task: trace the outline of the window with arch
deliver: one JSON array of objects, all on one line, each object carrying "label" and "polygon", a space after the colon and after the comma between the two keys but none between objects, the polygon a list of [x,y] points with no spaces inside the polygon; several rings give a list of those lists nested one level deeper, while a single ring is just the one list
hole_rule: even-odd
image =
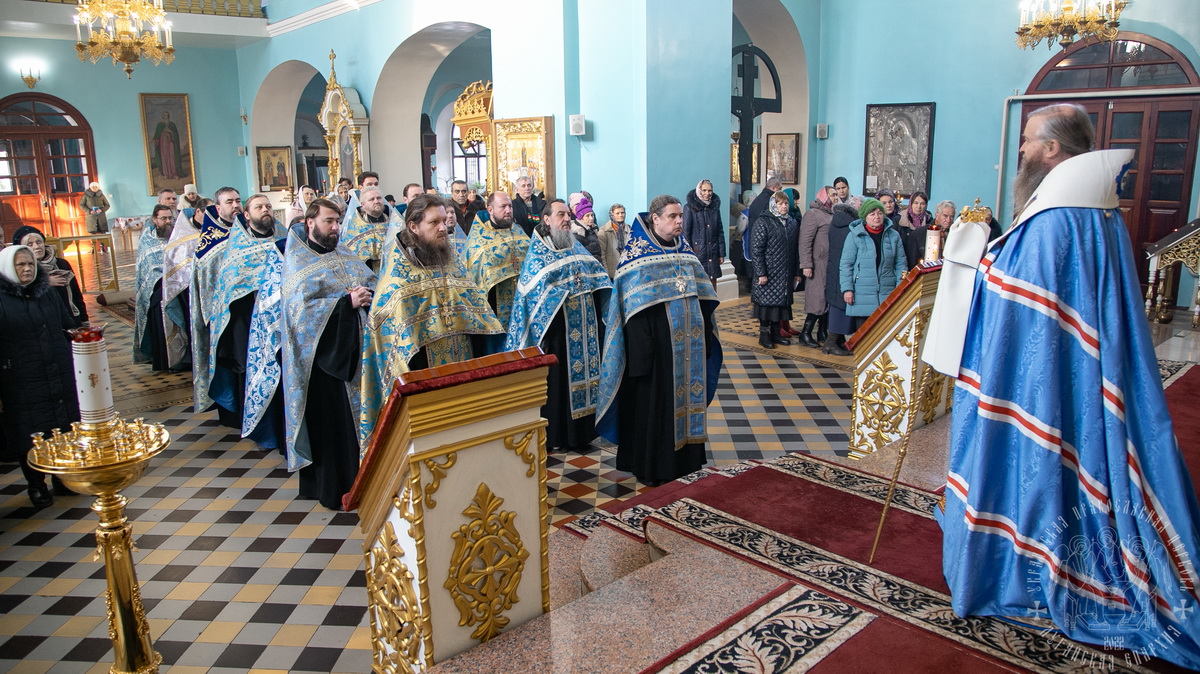
[{"label": "window with arch", "polygon": [[1192,67],[1178,51],[1166,44],[1147,36],[1123,33],[1120,38],[1112,42],[1091,40],[1067,50],[1056,60],[1052,60],[1035,78],[1029,93],[1041,93],[1130,88],[1149,88],[1200,84]]},{"label": "window with arch", "polygon": [[451,123],[452,137],[452,172],[455,180],[464,180],[470,187],[478,183],[487,183],[487,151],[486,144],[481,142],[471,146],[464,146],[459,127]]}]

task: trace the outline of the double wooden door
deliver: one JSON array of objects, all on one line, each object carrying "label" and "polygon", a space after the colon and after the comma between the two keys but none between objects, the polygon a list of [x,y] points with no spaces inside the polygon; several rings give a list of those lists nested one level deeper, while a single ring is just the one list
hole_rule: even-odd
[{"label": "double wooden door", "polygon": [[85,214],[78,204],[95,173],[94,145],[90,128],[74,110],[57,100],[45,100],[25,94],[0,101],[0,226],[7,241],[15,229],[23,224],[37,227],[50,237],[86,235]]}]

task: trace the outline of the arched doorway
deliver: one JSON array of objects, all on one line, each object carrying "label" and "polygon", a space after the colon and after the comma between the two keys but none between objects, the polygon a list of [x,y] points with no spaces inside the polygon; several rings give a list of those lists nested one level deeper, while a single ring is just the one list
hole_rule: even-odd
[{"label": "arched doorway", "polygon": [[[1143,245],[1160,239],[1186,223],[1196,160],[1198,129],[1200,125],[1200,95],[1170,95],[1167,89],[1200,85],[1200,78],[1191,63],[1177,50],[1162,41],[1137,33],[1122,32],[1113,43],[1093,38],[1076,44],[1051,59],[1034,78],[1027,94],[1064,93],[1061,102],[1077,103],[1087,110],[1096,128],[1096,149],[1132,149],[1136,159],[1123,184],[1120,204],[1135,251],[1142,251]],[[1040,100],[1024,103],[1022,119],[1035,109],[1053,101]],[[1146,283],[1148,270],[1142,256],[1138,256],[1140,281]],[[1113,95],[1080,99],[1072,94],[1103,91]],[[1120,96],[1122,89],[1143,92],[1135,96]],[[1161,96],[1153,90],[1164,90]]]},{"label": "arched doorway", "polygon": [[[268,73],[259,87],[254,100],[249,123],[250,127],[251,156],[256,157],[256,147],[286,146],[292,148],[294,160],[298,158],[296,154],[297,116],[302,99],[314,79],[323,77],[312,65],[298,60],[290,60],[279,64]],[[251,162],[249,179],[250,193],[258,192],[261,188],[262,176],[258,175],[257,161]],[[266,193],[277,209],[285,208],[285,190],[277,188]],[[324,139],[309,139],[313,145],[324,146]],[[292,165],[291,170],[293,176],[303,175]]]},{"label": "arched doorway", "polygon": [[[436,113],[428,109],[433,102],[425,99],[431,93],[430,86],[443,63],[461,44],[488,28],[478,24],[463,22],[441,22],[426,27],[411,35],[393,51],[382,68],[374,89],[371,110],[373,125],[388,131],[373,141],[371,168],[381,174],[382,185],[398,185],[429,180],[429,141],[432,136],[421,128],[422,115],[427,115],[434,121]],[[464,86],[474,80],[447,74],[446,80],[461,80]]]},{"label": "arched doorway", "polygon": [[82,115],[74,108],[60,99],[40,93],[20,93],[0,100],[0,227],[6,239],[15,228],[25,224],[37,227],[51,237],[85,235],[85,218],[78,205],[82,194],[97,173],[92,130]]}]

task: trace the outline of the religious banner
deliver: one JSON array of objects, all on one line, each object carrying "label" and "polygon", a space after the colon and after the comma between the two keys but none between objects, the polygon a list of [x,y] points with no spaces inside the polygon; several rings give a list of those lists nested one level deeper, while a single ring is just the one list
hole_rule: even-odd
[{"label": "religious banner", "polygon": [[150,94],[144,93],[139,95],[143,135],[143,144],[146,160],[149,195],[156,196],[160,190],[170,188],[182,194],[184,185],[197,183],[194,168],[188,99],[187,94]]},{"label": "religious banner", "polygon": [[493,123],[494,140],[496,147],[493,168],[495,174],[490,187],[514,193],[516,180],[527,175],[533,180],[535,193],[543,192],[548,200],[554,197],[554,176],[553,117],[533,117],[519,119],[497,120]]},{"label": "religious banner", "polygon": [[863,195],[874,196],[879,188],[887,187],[903,195],[910,195],[916,191],[930,193],[934,113],[935,103],[867,105]]}]

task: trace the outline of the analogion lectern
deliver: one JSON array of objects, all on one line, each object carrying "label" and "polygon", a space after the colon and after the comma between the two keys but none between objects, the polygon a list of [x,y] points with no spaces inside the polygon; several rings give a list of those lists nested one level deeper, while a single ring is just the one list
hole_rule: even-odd
[{"label": "analogion lectern", "polygon": [[912,269],[847,343],[854,351],[855,367],[852,414],[853,431],[849,445],[851,457],[861,458],[895,441],[900,441],[896,462],[869,559],[873,559],[913,430],[931,423],[950,410],[954,385],[943,375],[920,360],[940,277],[942,261],[921,262]]},{"label": "analogion lectern", "polygon": [[549,610],[549,588],[545,434],[546,421],[539,413],[546,400],[547,369],[557,361],[536,347],[409,373],[396,380],[362,463],[358,478],[343,503],[347,510],[358,509],[363,533],[375,672],[420,671],[492,638]]}]

